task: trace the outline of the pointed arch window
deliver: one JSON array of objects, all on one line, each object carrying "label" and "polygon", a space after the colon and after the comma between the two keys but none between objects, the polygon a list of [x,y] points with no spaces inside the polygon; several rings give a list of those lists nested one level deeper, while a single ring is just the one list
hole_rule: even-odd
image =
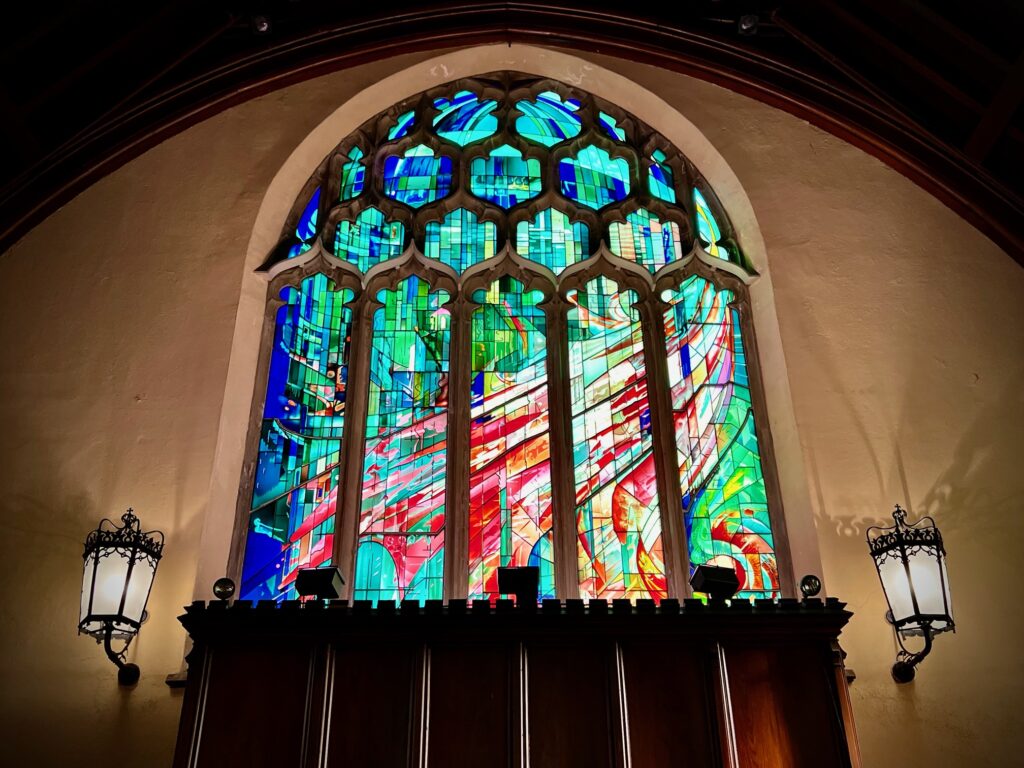
[{"label": "pointed arch window", "polygon": [[614,105],[565,84],[506,72],[454,83],[397,104],[344,139],[311,177],[264,269],[271,282],[259,391],[240,498],[239,553],[234,564],[243,600],[292,598],[298,569],[334,563],[344,570],[351,599],[385,601],[498,597],[497,569],[509,565],[538,565],[541,597],[656,599],[686,596],[688,571],[706,562],[735,568],[745,597],[780,596],[775,472],[759,447],[768,433],[762,410],[745,281],[755,278],[712,191],[694,166],[657,132]]}]

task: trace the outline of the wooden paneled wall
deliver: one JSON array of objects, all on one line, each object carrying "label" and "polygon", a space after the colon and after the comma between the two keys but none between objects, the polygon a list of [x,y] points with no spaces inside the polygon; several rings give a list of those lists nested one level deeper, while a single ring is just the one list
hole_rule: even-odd
[{"label": "wooden paneled wall", "polygon": [[806,601],[801,604],[707,608],[697,603],[667,605],[546,605],[540,610],[517,610],[509,606],[367,606],[195,604],[182,620],[195,640],[175,763],[178,768],[227,768],[235,766],[422,767],[474,766],[624,768],[706,767],[827,768],[852,765],[841,703],[846,691],[833,641],[849,615],[837,604]]}]

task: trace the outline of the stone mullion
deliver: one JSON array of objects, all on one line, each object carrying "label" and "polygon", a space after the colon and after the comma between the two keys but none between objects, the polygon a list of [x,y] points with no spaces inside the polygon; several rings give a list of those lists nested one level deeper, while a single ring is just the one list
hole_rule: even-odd
[{"label": "stone mullion", "polygon": [[341,479],[335,530],[334,562],[344,574],[345,581],[341,597],[349,598],[355,582],[355,558],[361,509],[367,406],[373,314],[380,304],[368,298],[365,292],[353,303],[352,356],[349,361],[349,372],[341,457]]},{"label": "stone mullion", "polygon": [[579,591],[576,537],[575,493],[571,415],[571,399],[568,358],[567,317],[568,303],[557,297],[544,306],[546,321],[547,376],[548,384],[550,452],[552,492],[553,545],[556,595],[561,600],[579,598]]},{"label": "stone mullion", "polygon": [[639,305],[643,335],[649,407],[650,406],[657,488],[662,525],[662,544],[666,567],[668,597],[683,598],[689,596],[689,556],[683,515],[674,422],[668,378],[667,351],[664,330],[665,304],[653,296]]},{"label": "stone mullion", "polygon": [[469,463],[470,459],[470,445],[471,328],[473,305],[461,294],[450,303],[449,372],[445,514],[445,554],[444,567],[445,579],[444,594],[446,599],[465,599],[468,594]]}]

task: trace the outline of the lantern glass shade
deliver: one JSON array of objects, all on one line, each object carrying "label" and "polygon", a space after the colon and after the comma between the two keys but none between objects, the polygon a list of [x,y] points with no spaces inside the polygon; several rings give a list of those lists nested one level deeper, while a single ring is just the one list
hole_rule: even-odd
[{"label": "lantern glass shade", "polygon": [[941,535],[929,517],[911,525],[905,524],[905,513],[897,507],[896,525],[890,528],[871,528],[868,533],[868,541],[889,606],[893,625],[903,634],[918,634],[928,628],[933,634],[954,629],[948,578]]},{"label": "lantern glass shade", "polygon": [[162,534],[143,533],[139,530],[138,521],[130,512],[121,518],[125,523],[124,527],[112,530],[103,527],[110,522],[106,520],[87,539],[85,551],[79,632],[99,637],[109,630],[116,636],[129,637],[135,634],[141,625],[147,601],[161,555],[163,540]]}]

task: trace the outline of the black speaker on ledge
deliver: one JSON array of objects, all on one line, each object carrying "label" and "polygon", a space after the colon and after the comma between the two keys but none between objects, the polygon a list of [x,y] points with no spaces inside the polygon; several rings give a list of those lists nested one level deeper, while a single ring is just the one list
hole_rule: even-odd
[{"label": "black speaker on ledge", "polygon": [[690,579],[690,583],[694,591],[708,594],[712,600],[723,600],[731,598],[739,588],[739,580],[733,568],[716,566],[703,565],[697,567]]},{"label": "black speaker on ledge", "polygon": [[344,580],[340,571],[337,567],[332,567],[313,568],[300,570],[296,578],[296,589],[299,595],[304,597],[313,596],[319,599],[339,599]]},{"label": "black speaker on ledge", "polygon": [[498,567],[498,584],[499,592],[503,594],[514,594],[517,606],[532,605],[536,606],[538,602],[539,580],[539,566],[522,566],[518,567]]}]

